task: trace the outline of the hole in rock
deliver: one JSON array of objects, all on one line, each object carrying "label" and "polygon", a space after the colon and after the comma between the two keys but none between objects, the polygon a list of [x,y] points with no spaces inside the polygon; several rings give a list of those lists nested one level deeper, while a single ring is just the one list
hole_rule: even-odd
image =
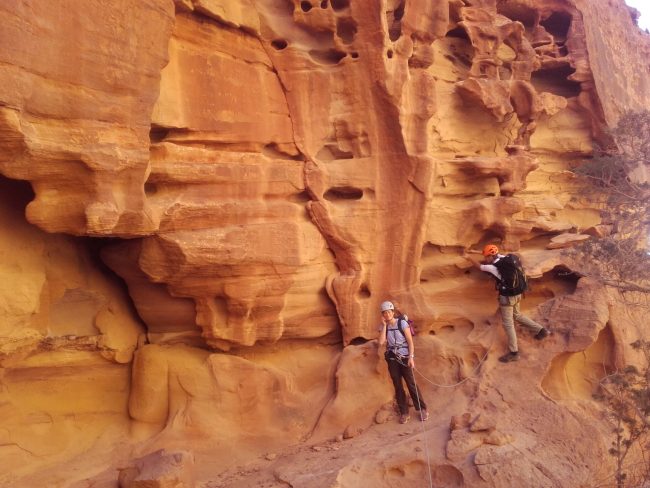
[{"label": "hole in rock", "polygon": [[287,41],[283,39],[276,39],[271,42],[272,47],[277,50],[281,50],[285,49],[288,45]]},{"label": "hole in rock", "polygon": [[537,11],[529,7],[529,6],[517,3],[508,2],[506,3],[500,3],[497,7],[497,12],[502,15],[512,20],[521,22],[527,29],[531,29],[535,26],[537,19]]},{"label": "hole in rock", "polygon": [[554,278],[568,283],[572,285],[573,289],[572,291],[575,291],[578,282],[582,277],[577,273],[562,265],[554,267],[552,271]]},{"label": "hole in rock", "polygon": [[150,130],[150,135],[149,133],[151,143],[155,143],[163,141],[167,136],[171,130],[168,128],[162,127],[152,123]]},{"label": "hole in rock", "polygon": [[[561,265],[545,272],[542,277],[529,279],[529,289],[526,293],[526,300],[524,307],[528,310],[532,310],[539,306],[544,309],[552,304],[551,299],[571,295],[576,291],[579,279],[582,277],[564,266]],[[524,262],[525,266],[529,263]]]},{"label": "hole in rock", "polygon": [[573,271],[564,266],[560,265],[544,273],[540,279],[532,281],[530,285],[530,289],[528,293],[531,297],[531,301],[528,305],[532,305],[539,299],[543,301],[550,298],[574,294],[581,276]]},{"label": "hole in rock", "polygon": [[401,25],[397,25],[396,27],[395,23],[389,30],[389,39],[393,42],[397,41],[401,36]]},{"label": "hole in rock", "polygon": [[303,12],[309,12],[312,8],[312,6],[310,2],[306,1],[302,1],[300,5]]},{"label": "hole in rock", "polygon": [[338,37],[342,39],[344,43],[348,44],[352,43],[357,32],[357,28],[356,23],[353,19],[343,18],[337,20],[337,33]]},{"label": "hole in rock", "polygon": [[538,92],[547,92],[567,98],[577,97],[581,91],[581,87],[580,83],[567,79],[576,71],[568,65],[566,65],[556,68],[540,70],[533,73],[530,80]]},{"label": "hole in rock", "polygon": [[145,194],[148,196],[156,194],[158,192],[158,188],[156,184],[151,182],[145,182],[144,186]]},{"label": "hole in rock", "polygon": [[323,0],[320,5],[321,9],[326,9],[328,6],[328,0]]},{"label": "hole in rock", "polygon": [[[122,296],[121,300],[126,306],[130,313],[140,321],[144,329],[148,329],[144,317],[137,308],[135,303],[131,297],[128,286],[126,281],[108,266],[101,256],[103,249],[109,246],[125,242],[121,239],[115,238],[80,237],[75,239],[80,246],[86,249],[92,266],[103,275],[105,279],[112,282],[119,291]],[[93,315],[93,329],[95,328],[94,323],[95,318]],[[70,314],[69,305],[66,313]]]},{"label": "hole in rock", "polygon": [[342,200],[360,200],[363,196],[363,190],[357,188],[351,187],[334,187],[330,189],[324,194],[324,198],[331,201]]},{"label": "hole in rock", "polygon": [[447,32],[446,37],[452,38],[456,38],[465,40],[470,41],[470,39],[467,33],[464,28],[460,27],[457,27]]},{"label": "hole in rock", "polygon": [[393,56],[393,52],[392,50],[388,50],[386,54],[389,59],[391,59]]},{"label": "hole in rock", "polygon": [[[82,337],[87,336],[93,336],[101,334],[95,325],[98,310],[102,307],[106,296],[92,288],[66,288],[65,292],[55,303],[50,303],[48,325],[51,334],[55,336],[65,335]],[[137,309],[129,293],[127,283],[101,259],[102,248],[122,241],[117,238],[77,237],[70,238],[69,245],[75,247],[79,256],[84,256],[85,266],[90,267],[103,276],[103,280],[109,281],[114,284],[114,292],[132,316],[144,323],[143,317]]]},{"label": "hole in rock", "polygon": [[351,56],[353,59],[357,59],[359,58],[359,54],[357,52],[353,52],[352,51]]},{"label": "hole in rock", "polygon": [[[0,175],[0,208],[0,219],[0,223],[7,227],[7,231],[2,230],[6,240],[11,235],[10,231],[21,226],[32,227],[32,224],[28,224],[25,215],[25,208],[36,196],[29,181],[13,180]],[[8,260],[3,258],[3,262]]]},{"label": "hole in rock", "polygon": [[35,194],[30,183],[28,181],[16,180],[10,179],[0,175],[0,196],[5,197],[7,200],[8,207],[19,209],[16,213],[20,212],[24,221],[25,207],[35,198]]},{"label": "hole in rock", "polygon": [[349,343],[349,345],[358,346],[358,345],[362,345],[368,342],[368,339],[361,337],[354,337]]},{"label": "hole in rock", "polygon": [[360,288],[358,294],[361,298],[369,298],[371,295],[371,293],[366,283],[363,283]]},{"label": "hole in rock", "polygon": [[554,12],[547,18],[539,22],[545,29],[549,33],[553,36],[556,42],[562,42],[566,40],[572,21],[571,15],[565,12]]},{"label": "hole in rock", "polygon": [[288,200],[293,203],[296,203],[303,204],[309,201],[311,201],[311,197],[307,191],[301,191],[303,192],[296,193],[289,196]]},{"label": "hole in rock", "polygon": [[399,21],[403,18],[405,10],[405,3],[403,0],[394,11],[393,14],[395,20]]},{"label": "hole in rock", "polygon": [[401,1],[394,10],[386,12],[387,22],[389,25],[388,31],[389,39],[393,42],[397,41],[401,36],[402,32],[401,23],[401,19],[403,18],[405,9],[405,2]]},{"label": "hole in rock", "polygon": [[331,5],[333,9],[333,10],[338,11],[343,10],[349,7],[349,0],[331,0]]},{"label": "hole in rock", "polygon": [[333,49],[324,51],[314,50],[309,51],[309,55],[311,56],[313,60],[321,64],[330,65],[334,65],[339,63],[347,54],[343,52]]},{"label": "hole in rock", "polygon": [[479,66],[479,77],[484,78],[489,78],[491,73],[493,69],[492,65],[486,64],[482,64],[480,65]]}]

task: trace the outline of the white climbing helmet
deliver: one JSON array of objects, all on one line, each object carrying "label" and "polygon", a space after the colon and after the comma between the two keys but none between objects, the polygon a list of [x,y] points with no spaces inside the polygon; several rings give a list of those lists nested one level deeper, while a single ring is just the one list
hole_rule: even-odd
[{"label": "white climbing helmet", "polygon": [[381,311],[382,312],[390,310],[394,310],[394,306],[392,302],[388,301],[386,301],[382,303],[380,307]]}]

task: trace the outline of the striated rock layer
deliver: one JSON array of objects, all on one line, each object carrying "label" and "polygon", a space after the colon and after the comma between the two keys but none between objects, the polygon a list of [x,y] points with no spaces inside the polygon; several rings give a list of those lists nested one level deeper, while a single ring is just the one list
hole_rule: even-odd
[{"label": "striated rock layer", "polygon": [[[640,361],[627,344],[647,334],[642,312],[626,309],[615,292],[579,276],[580,264],[566,262],[560,249],[608,230],[598,208],[588,202],[570,170],[610,141],[607,134],[624,112],[650,109],[650,39],[633,24],[633,13],[619,0],[109,0],[24,1],[0,4],[0,272],[0,484],[11,486],[192,486],[251,486],[252,480],[295,486],[420,486],[428,480],[442,486],[589,486],[613,472],[608,451],[611,431],[592,395],[599,379],[619,366]],[[418,324],[417,367],[432,417],[424,430],[401,431],[391,419],[392,390],[376,342],[379,302],[391,299]],[[491,280],[472,267],[471,254],[489,241],[520,253],[534,284],[524,310],[554,330],[543,346],[521,332],[522,362],[504,366],[495,359],[505,346]],[[341,443],[304,454],[296,447],[339,437]],[[264,461],[252,471],[227,470],[262,456]]]}]

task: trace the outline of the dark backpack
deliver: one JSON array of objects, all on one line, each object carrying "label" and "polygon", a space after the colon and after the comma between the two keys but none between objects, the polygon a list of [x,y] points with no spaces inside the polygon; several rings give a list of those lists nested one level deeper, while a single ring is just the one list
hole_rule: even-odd
[{"label": "dark backpack", "polygon": [[524,293],[528,288],[528,283],[526,275],[520,260],[515,254],[508,254],[493,264],[498,270],[501,275],[501,280],[497,281],[496,287],[500,295],[507,296],[515,296]]}]

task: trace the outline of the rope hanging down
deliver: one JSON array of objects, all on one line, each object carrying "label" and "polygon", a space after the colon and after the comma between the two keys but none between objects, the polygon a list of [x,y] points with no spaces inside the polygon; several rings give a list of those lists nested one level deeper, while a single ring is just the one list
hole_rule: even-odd
[{"label": "rope hanging down", "polygon": [[[415,368],[414,369],[423,379],[432,385],[437,387],[444,388],[453,388],[459,386],[475,376],[475,374],[482,364],[486,361],[489,351],[491,350],[495,340],[496,334],[493,334],[491,342],[480,361],[475,365],[470,374],[470,375],[458,382],[453,384],[445,385],[436,383],[425,376],[419,369]],[[400,361],[405,367],[407,365],[404,364]]]},{"label": "rope hanging down", "polygon": [[485,353],[483,357],[472,370],[471,374],[462,380],[458,382],[453,384],[445,385],[439,384],[434,382],[428,378],[418,369],[414,368],[417,373],[426,381],[432,385],[437,387],[444,388],[453,388],[459,386],[470,379],[474,377],[474,374],[478,369],[486,360],[490,349],[488,348]]},{"label": "rope hanging down", "polygon": [[[437,387],[444,388],[452,388],[460,385],[474,376],[474,374],[487,358],[488,354],[492,347],[496,334],[493,334],[492,342],[486,350],[484,355],[480,361],[474,367],[471,374],[462,380],[454,384],[446,385],[437,384],[429,379],[416,368],[413,369],[429,383]],[[430,455],[424,423],[424,421],[420,421],[425,447],[425,451],[427,459],[427,469],[429,485],[429,488],[433,488],[433,483],[432,476]],[[419,413],[421,410],[421,405],[419,397],[419,389],[414,375],[414,380],[418,409]],[[396,360],[404,366],[408,366],[402,360],[407,358],[397,355]]]},{"label": "rope hanging down", "polygon": [[[433,488],[431,464],[430,456],[427,439],[426,432],[422,418],[420,416],[421,420],[422,435],[424,440],[426,456],[427,456],[427,463],[429,482],[429,488]],[[419,390],[415,378],[414,374],[413,377],[415,387],[417,404],[418,404],[418,412],[421,416],[421,406],[419,395]]]}]

